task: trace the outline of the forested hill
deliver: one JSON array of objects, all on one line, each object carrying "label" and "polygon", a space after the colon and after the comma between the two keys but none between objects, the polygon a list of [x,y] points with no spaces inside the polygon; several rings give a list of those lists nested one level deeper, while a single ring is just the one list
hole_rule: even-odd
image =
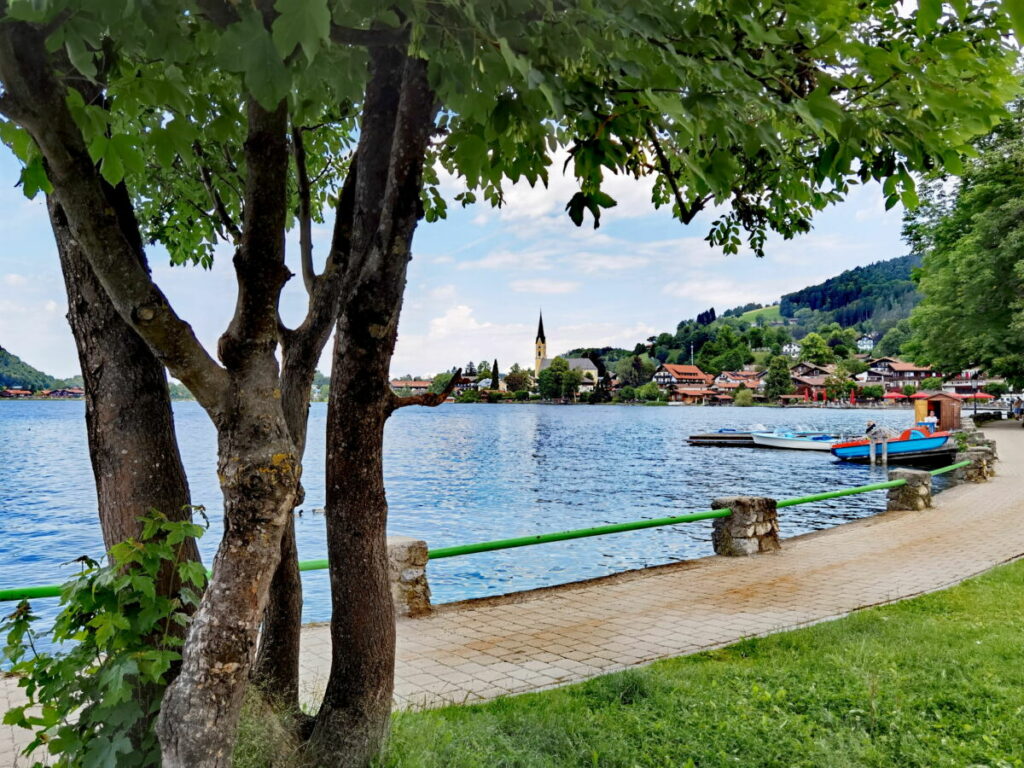
[{"label": "forested hill", "polygon": [[17,356],[0,347],[0,387],[15,389],[21,388],[33,390],[54,388],[60,384],[58,380],[34,368],[23,361]]},{"label": "forested hill", "polygon": [[786,318],[794,318],[802,309],[826,314],[819,319],[827,322],[838,322],[843,328],[863,324],[870,330],[883,332],[907,315],[920,298],[910,272],[922,262],[919,256],[912,254],[846,271],[821,283],[783,296],[780,303],[780,314]]}]

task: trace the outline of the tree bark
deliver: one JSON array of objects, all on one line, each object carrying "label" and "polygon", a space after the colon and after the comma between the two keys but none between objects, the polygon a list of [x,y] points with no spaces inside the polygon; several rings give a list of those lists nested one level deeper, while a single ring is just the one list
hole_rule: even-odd
[{"label": "tree bark", "polygon": [[371,50],[371,73],[357,153],[360,161],[350,261],[342,291],[343,311],[337,323],[328,412],[326,486],[327,543],[332,591],[332,663],[326,691],[306,752],[312,764],[364,768],[381,749],[388,731],[393,688],[395,639],[394,612],[388,584],[386,541],[387,506],[382,471],[383,428],[396,403],[388,383],[413,233],[421,212],[419,197],[424,159],[436,109],[426,78],[426,64],[391,48]]},{"label": "tree bark", "polygon": [[[89,452],[96,484],[99,518],[106,548],[140,534],[139,518],[155,509],[174,521],[191,520],[190,495],[178,448],[165,370],[142,339],[120,318],[92,271],[71,232],[62,208],[50,197],[48,208],[68,297],[68,319],[75,341],[84,382]],[[182,560],[198,560],[200,555],[193,539],[183,543]],[[173,594],[178,583],[162,583],[161,594]]]}]

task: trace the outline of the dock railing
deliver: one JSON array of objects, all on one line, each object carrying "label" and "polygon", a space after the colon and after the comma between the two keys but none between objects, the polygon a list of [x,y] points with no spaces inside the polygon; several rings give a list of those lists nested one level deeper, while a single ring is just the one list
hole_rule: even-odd
[{"label": "dock railing", "polygon": [[[734,513],[730,507],[703,511],[677,516],[642,520],[490,541],[451,546],[428,550],[427,559],[434,560],[486,552],[618,533],[728,517]],[[908,479],[902,478],[785,500],[780,500],[775,503],[776,508],[790,507],[864,493],[901,487],[907,485]],[[0,589],[0,601],[17,601],[29,599],[60,597],[62,585],[46,585],[4,589]],[[325,570],[330,566],[327,559],[300,561],[299,571]],[[970,459],[930,471],[929,475],[936,476],[955,471],[973,464]]]}]

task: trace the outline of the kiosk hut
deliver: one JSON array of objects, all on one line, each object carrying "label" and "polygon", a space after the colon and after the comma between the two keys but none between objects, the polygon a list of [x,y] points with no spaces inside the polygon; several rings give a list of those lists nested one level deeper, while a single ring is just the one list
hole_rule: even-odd
[{"label": "kiosk hut", "polygon": [[915,422],[919,424],[924,423],[928,415],[934,415],[937,420],[936,429],[946,431],[955,430],[961,428],[961,413],[962,401],[957,397],[944,392],[921,392],[913,395],[915,414]]}]

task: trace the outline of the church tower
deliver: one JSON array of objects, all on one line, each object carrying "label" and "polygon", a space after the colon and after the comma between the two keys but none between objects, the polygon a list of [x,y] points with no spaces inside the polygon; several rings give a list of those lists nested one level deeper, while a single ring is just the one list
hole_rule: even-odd
[{"label": "church tower", "polygon": [[537,335],[535,342],[535,377],[539,377],[543,361],[546,357],[546,339],[544,331],[542,312],[539,319]]}]

